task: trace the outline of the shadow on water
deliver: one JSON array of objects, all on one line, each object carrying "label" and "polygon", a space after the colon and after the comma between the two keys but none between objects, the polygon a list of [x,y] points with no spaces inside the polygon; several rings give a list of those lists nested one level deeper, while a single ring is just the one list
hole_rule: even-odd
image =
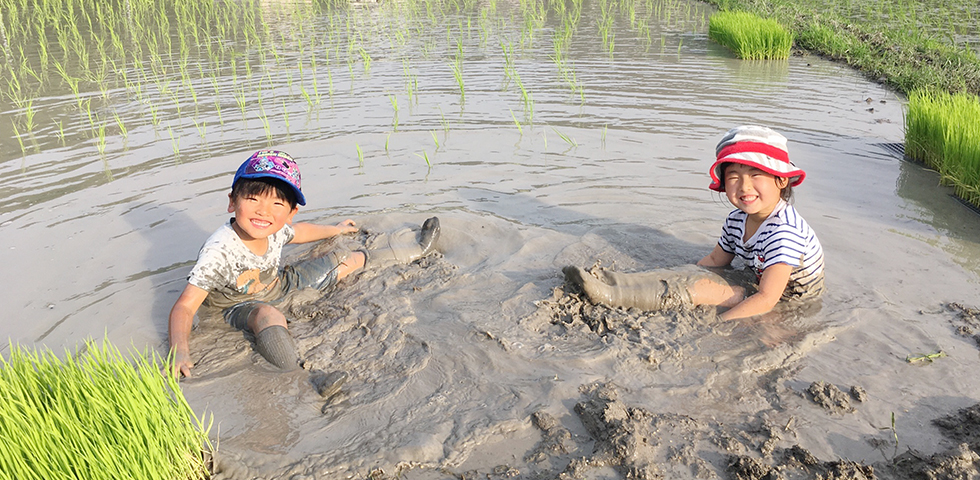
[{"label": "shadow on water", "polygon": [[[150,278],[153,284],[152,304],[148,312],[157,333],[161,348],[165,353],[169,348],[168,332],[169,312],[175,301],[186,285],[186,278],[195,262],[197,252],[211,233],[201,229],[193,219],[183,211],[166,204],[154,203],[146,207],[129,209],[122,216],[129,224],[134,232],[138,232],[149,245],[141,262],[145,270],[130,275],[127,281],[132,282],[144,278]],[[180,259],[173,264],[175,258]]]}]

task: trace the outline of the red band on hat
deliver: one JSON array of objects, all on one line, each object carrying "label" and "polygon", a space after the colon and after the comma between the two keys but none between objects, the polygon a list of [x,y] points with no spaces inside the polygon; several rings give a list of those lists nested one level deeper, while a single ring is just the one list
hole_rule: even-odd
[{"label": "red band on hat", "polygon": [[717,155],[717,159],[722,159],[732,154],[748,152],[763,154],[783,162],[789,163],[788,152],[784,150],[765,143],[755,142],[748,142],[744,141],[734,143],[727,146],[720,150]]}]

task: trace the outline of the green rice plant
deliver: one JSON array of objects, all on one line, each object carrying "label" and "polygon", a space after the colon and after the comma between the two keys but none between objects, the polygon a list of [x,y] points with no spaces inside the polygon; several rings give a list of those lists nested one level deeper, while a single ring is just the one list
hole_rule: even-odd
[{"label": "green rice plant", "polygon": [[168,132],[172,142],[172,148],[174,155],[175,161],[180,164],[180,157],[179,138],[174,135],[172,127],[168,126]]},{"label": "green rice plant", "polygon": [[451,63],[450,66],[459,89],[461,99],[465,99],[465,94],[464,83],[462,75],[462,67],[461,62],[457,61],[458,62]]},{"label": "green rice plant", "polygon": [[399,110],[398,106],[397,97],[394,95],[389,95],[389,99],[394,111],[393,120],[393,130],[397,131],[399,120],[398,114]]},{"label": "green rice plant", "polygon": [[980,206],[980,99],[976,95],[965,93],[955,94],[917,90],[910,93],[905,118],[905,152],[908,157],[923,163],[939,172],[942,183],[953,186],[955,194],[973,205]]},{"label": "green rice plant", "polygon": [[58,135],[60,142],[64,147],[65,144],[65,138],[64,125],[62,120],[56,120],[55,123],[58,127]]},{"label": "green rice plant", "polygon": [[128,131],[122,119],[117,112],[114,112],[113,115],[115,121],[118,127],[123,138],[128,138]]},{"label": "green rice plant", "polygon": [[435,151],[438,152],[440,145],[438,138],[435,132],[431,130],[430,129],[430,133],[434,141],[435,145]]},{"label": "green rice plant", "polygon": [[578,145],[575,141],[575,140],[569,137],[556,129],[556,128],[552,127],[552,131],[553,129],[557,135],[558,134],[560,138],[572,147],[577,147]]},{"label": "green rice plant", "polygon": [[762,18],[754,14],[741,11],[721,11],[712,15],[709,20],[709,37],[732,50],[738,58],[754,60],[765,59],[784,59],[788,58],[793,41],[793,35],[775,20]]},{"label": "green rice plant", "polygon": [[206,132],[207,122],[205,121],[198,122],[195,118],[193,121],[198,131],[201,138],[201,139],[205,139],[206,135]]},{"label": "green rice plant", "polygon": [[157,355],[136,354],[131,362],[107,341],[101,346],[89,340],[80,351],[60,359],[50,351],[30,351],[13,344],[7,359],[0,358],[0,435],[4,440],[0,453],[0,478],[34,479],[81,478],[94,480],[124,478],[157,479],[204,479],[209,476],[205,458],[213,450],[208,435],[214,419],[198,418],[183,397],[176,379],[161,372],[168,369]]},{"label": "green rice plant", "polygon": [[14,132],[14,136],[16,137],[20,147],[22,155],[26,155],[26,148],[21,137],[19,130],[16,125],[15,121],[11,120]]},{"label": "green rice plant", "polygon": [[520,121],[517,119],[512,110],[510,110],[511,115],[514,122],[518,129],[520,134],[523,135],[523,129]]},{"label": "green rice plant", "polygon": [[96,130],[95,135],[97,140],[96,145],[100,155],[104,155],[106,150],[107,142],[105,130],[106,125],[102,122]]},{"label": "green rice plant", "polygon": [[34,121],[34,117],[37,113],[33,106],[33,99],[26,101],[25,110],[25,127],[28,133],[31,133],[36,125]]},{"label": "green rice plant", "polygon": [[925,354],[920,353],[915,355],[911,354],[907,355],[906,360],[907,363],[915,363],[921,361],[926,361],[932,363],[935,359],[945,357],[948,355],[943,351],[941,350],[935,353]]},{"label": "green rice plant", "polygon": [[423,158],[427,166],[431,168],[431,164],[428,156],[426,151],[424,149],[421,154],[415,154],[421,158]]},{"label": "green rice plant", "polygon": [[290,127],[289,116],[289,112],[286,105],[285,100],[282,100],[283,114],[283,118],[284,124],[286,128],[287,134],[289,131]]},{"label": "green rice plant", "polygon": [[360,146],[356,142],[355,146],[358,158],[359,165],[363,167],[364,163],[364,157],[363,152]]}]

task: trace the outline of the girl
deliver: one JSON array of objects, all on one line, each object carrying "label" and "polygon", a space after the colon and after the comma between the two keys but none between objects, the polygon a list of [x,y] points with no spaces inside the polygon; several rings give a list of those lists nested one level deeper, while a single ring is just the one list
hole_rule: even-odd
[{"label": "girl", "polygon": [[[816,235],[788,201],[792,198],[792,187],[800,185],[806,173],[789,161],[785,137],[766,127],[756,126],[740,126],[728,131],[716,147],[716,160],[710,170],[712,190],[723,192],[736,209],[729,214],[723,226],[722,235],[712,251],[694,266],[627,274],[601,270],[590,272],[572,265],[563,269],[567,281],[579,287],[591,301],[615,307],[634,307],[646,310],[698,305],[712,305],[729,308],[720,317],[725,320],[748,317],[768,312],[783,298],[816,298],[823,290],[823,252]],[[732,285],[719,275],[701,267],[722,267],[730,265],[736,257],[742,258],[757,276],[757,291],[747,296],[745,288]]]}]

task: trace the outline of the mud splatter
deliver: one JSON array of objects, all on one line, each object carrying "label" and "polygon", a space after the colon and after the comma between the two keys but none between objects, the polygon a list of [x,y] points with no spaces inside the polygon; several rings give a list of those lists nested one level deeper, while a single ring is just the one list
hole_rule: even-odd
[{"label": "mud splatter", "polygon": [[945,305],[945,308],[953,313],[954,317],[951,321],[955,328],[958,335],[973,339],[976,345],[980,348],[980,309],[965,306],[959,303],[952,302]]},{"label": "mud splatter", "polygon": [[855,410],[850,404],[850,399],[849,395],[841,390],[835,385],[821,381],[815,381],[809,386],[806,391],[808,398],[814,403],[826,409],[831,413],[836,414],[840,414],[854,412]]}]

